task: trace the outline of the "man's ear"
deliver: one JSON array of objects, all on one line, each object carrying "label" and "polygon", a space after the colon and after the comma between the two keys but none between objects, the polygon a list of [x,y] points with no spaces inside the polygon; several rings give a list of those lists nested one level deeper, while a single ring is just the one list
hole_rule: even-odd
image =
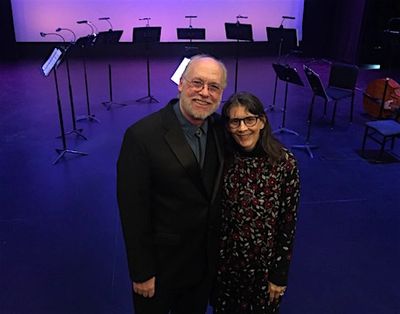
[{"label": "man's ear", "polygon": [[178,91],[181,92],[182,92],[183,88],[183,80],[184,79],[180,78],[178,86]]}]

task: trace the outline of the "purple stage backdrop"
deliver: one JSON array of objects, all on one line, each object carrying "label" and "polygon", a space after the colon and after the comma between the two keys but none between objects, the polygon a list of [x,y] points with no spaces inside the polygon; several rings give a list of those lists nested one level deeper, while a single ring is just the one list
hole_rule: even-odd
[{"label": "purple stage backdrop", "polygon": [[[146,26],[145,21],[138,20],[141,18],[150,17],[150,26],[162,26],[161,41],[166,42],[177,42],[176,28],[189,27],[189,20],[184,17],[190,15],[198,16],[192,22],[192,27],[206,28],[206,40],[215,42],[226,41],[224,22],[233,23],[237,21],[236,16],[241,15],[249,18],[240,20],[241,23],[252,24],[254,41],[266,41],[266,26],[277,27],[282,23],[282,16],[291,16],[296,18],[284,20],[284,26],[288,28],[296,28],[298,32],[298,39],[301,40],[302,34],[302,23],[304,4],[304,0],[152,0],[33,0],[12,0],[12,5],[15,33],[17,42],[39,42],[45,40],[40,37],[40,32],[53,32],[59,27],[72,29],[78,37],[87,35],[90,31],[89,25],[77,24],[77,20],[87,20],[93,23],[99,31],[109,30],[108,22],[98,19],[102,17],[109,17],[114,29],[120,29],[124,31],[121,41],[132,42],[132,28]],[[58,36],[47,36],[46,41],[59,41]],[[73,38],[66,32],[61,33],[69,40]]]}]

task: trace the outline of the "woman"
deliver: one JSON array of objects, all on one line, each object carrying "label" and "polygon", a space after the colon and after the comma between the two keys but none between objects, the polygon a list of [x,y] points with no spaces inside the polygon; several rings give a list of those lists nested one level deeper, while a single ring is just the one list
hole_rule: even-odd
[{"label": "woman", "polygon": [[243,92],[231,96],[224,105],[222,110],[230,140],[223,185],[221,244],[214,302],[214,313],[234,314],[239,313],[278,313],[280,300],[285,292],[295,230],[296,214],[299,196],[299,178],[296,162],[292,154],[273,137],[263,106],[259,99],[250,93]]}]

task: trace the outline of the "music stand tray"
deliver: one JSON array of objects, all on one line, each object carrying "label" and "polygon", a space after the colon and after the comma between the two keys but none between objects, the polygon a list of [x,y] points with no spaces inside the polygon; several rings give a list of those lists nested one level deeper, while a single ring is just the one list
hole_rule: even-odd
[{"label": "music stand tray", "polygon": [[47,77],[51,72],[54,69],[60,65],[63,59],[63,52],[60,48],[56,47],[57,48],[54,48],[52,52],[48,57],[44,63],[41,68],[43,74]]},{"label": "music stand tray", "polygon": [[83,36],[77,39],[74,45],[75,47],[84,48],[92,46],[96,38],[94,35],[86,35],[88,36]]},{"label": "music stand tray", "polygon": [[297,30],[293,28],[289,28],[277,27],[279,28],[271,27],[266,27],[267,38],[268,44],[273,45],[278,52],[278,57],[291,51],[298,47]]},{"label": "music stand tray", "polygon": [[253,37],[252,26],[251,24],[231,23],[225,23],[225,28],[226,38],[229,39],[238,40],[253,41]]},{"label": "music stand tray", "polygon": [[297,68],[290,67],[289,65],[285,65],[276,63],[272,64],[272,65],[279,79],[286,82],[286,83],[290,83],[301,86],[305,86],[299,75],[296,69]]},{"label": "music stand tray", "polygon": [[206,32],[205,28],[177,28],[177,38],[181,40],[205,40],[206,36]]},{"label": "music stand tray", "polygon": [[118,43],[123,33],[123,30],[111,30],[107,31],[99,32],[96,37],[94,42],[95,46],[108,45]]},{"label": "music stand tray", "polygon": [[272,65],[277,76],[280,80],[285,82],[285,95],[283,113],[282,119],[282,123],[281,127],[272,133],[280,133],[284,132],[292,134],[298,136],[298,133],[285,127],[285,123],[287,106],[287,99],[288,87],[289,83],[301,86],[305,86],[299,75],[296,69],[288,65],[284,65],[275,63]]},{"label": "music stand tray", "polygon": [[144,27],[137,27],[133,28],[133,43],[147,43],[145,44],[151,43],[155,43],[160,42],[161,32],[161,27],[153,27],[148,26]]},{"label": "music stand tray", "polygon": [[316,96],[322,97],[325,101],[329,101],[329,97],[326,93],[325,87],[324,86],[318,74],[315,72],[309,67],[303,64],[303,68],[310,86],[313,92]]}]

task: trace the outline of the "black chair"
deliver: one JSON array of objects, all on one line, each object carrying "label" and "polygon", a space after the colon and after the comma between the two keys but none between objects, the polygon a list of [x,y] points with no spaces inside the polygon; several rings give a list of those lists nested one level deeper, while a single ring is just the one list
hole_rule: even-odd
[{"label": "black chair", "polygon": [[[390,150],[394,150],[395,139],[400,137],[400,107],[394,113],[392,117],[388,119],[384,120],[379,120],[366,122],[365,126],[365,130],[362,145],[361,152],[361,156],[365,158],[365,147],[367,139],[370,139],[379,144],[380,144],[380,148],[378,158],[376,161],[382,161],[383,154],[385,150],[386,143],[390,141],[391,145]],[[389,78],[387,78],[385,82],[385,86],[382,98],[381,102],[380,100],[381,111],[385,105],[385,101],[383,101],[386,97],[387,89],[389,82]]]},{"label": "black chair", "polygon": [[317,96],[324,99],[324,115],[326,115],[327,107],[327,103],[333,101],[334,105],[331,121],[331,127],[332,129],[335,123],[337,104],[340,101],[351,96],[350,117],[350,122],[352,122],[353,116],[354,99],[357,79],[359,70],[357,66],[339,63],[333,63],[331,67],[329,78],[329,82],[327,87],[324,86],[318,74],[307,66],[303,67],[313,92],[313,97]]},{"label": "black chair", "polygon": [[[334,101],[334,105],[332,117],[332,127],[333,127],[335,120],[337,105],[339,101],[349,97],[351,97],[350,114],[350,122],[354,121],[353,120],[354,102],[356,86],[359,69],[356,65],[340,63],[333,63],[331,66],[328,86],[326,90],[327,95]],[[326,108],[326,102],[325,104],[325,110]]]}]

